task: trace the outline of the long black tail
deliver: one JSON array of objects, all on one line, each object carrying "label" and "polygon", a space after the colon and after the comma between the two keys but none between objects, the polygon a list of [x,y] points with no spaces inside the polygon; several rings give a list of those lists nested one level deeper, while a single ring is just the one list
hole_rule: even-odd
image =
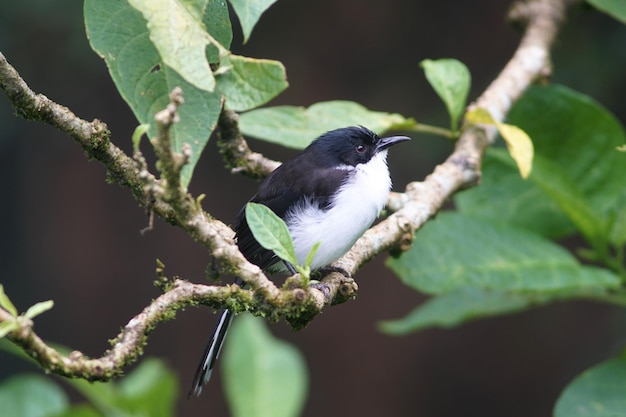
[{"label": "long black tail", "polygon": [[209,340],[205,348],[202,359],[196,371],[192,386],[189,392],[188,397],[193,393],[197,396],[201,394],[203,385],[209,381],[215,363],[219,355],[226,336],[234,315],[233,311],[227,310],[222,310],[220,314],[219,320],[212,336]]}]

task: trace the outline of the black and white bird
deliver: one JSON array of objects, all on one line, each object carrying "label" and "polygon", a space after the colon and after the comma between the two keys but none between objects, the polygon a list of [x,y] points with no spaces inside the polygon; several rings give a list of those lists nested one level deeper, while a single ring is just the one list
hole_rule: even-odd
[{"label": "black and white bird", "polygon": [[[318,138],[296,156],[282,164],[263,181],[250,201],[263,204],[284,220],[290,232],[298,261],[303,264],[312,247],[320,242],[311,265],[312,271],[328,266],[345,254],[372,224],[384,207],[391,187],[391,181],[387,163],[387,149],[394,144],[410,140],[408,136],[394,136],[382,138],[365,127],[347,127],[328,132]],[[282,262],[272,251],[262,248],[254,238],[246,222],[244,207],[237,216],[234,227],[239,248],[246,258],[267,272],[275,272],[282,269],[295,273],[292,266]],[[229,310],[223,310],[197,370],[190,393],[200,395],[203,385],[208,381],[234,314]]]}]

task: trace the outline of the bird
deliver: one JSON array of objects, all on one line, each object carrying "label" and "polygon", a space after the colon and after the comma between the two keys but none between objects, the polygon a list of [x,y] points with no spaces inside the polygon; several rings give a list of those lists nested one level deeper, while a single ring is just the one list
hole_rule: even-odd
[{"label": "bird", "polygon": [[[350,126],[329,131],[321,135],[302,151],[279,166],[261,182],[256,193],[249,201],[265,205],[285,221],[293,242],[297,260],[302,266],[314,245],[319,244],[310,266],[312,271],[325,269],[350,250],[359,237],[371,226],[385,206],[391,187],[391,180],[387,162],[387,149],[393,145],[410,140],[408,136],[392,136],[382,138],[368,128],[361,126]],[[244,204],[233,224],[237,245],[246,259],[267,273],[288,272],[295,275],[293,266],[277,257],[273,251],[263,248],[255,239],[246,221]],[[217,325],[205,348],[202,359],[196,371],[189,396],[193,393],[199,396],[203,387],[209,380],[234,315],[231,310],[226,309],[221,311]],[[234,282],[240,286],[244,282],[238,277]]]}]

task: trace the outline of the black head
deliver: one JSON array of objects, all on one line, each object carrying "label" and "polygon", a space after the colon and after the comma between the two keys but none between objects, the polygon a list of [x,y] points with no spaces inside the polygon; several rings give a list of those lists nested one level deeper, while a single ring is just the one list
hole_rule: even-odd
[{"label": "black head", "polygon": [[408,136],[396,136],[384,138],[380,138],[377,134],[366,128],[361,126],[354,126],[334,130],[327,132],[311,143],[307,149],[308,152],[315,152],[317,160],[328,165],[345,165],[354,166],[368,162],[378,153],[397,143],[410,140]]}]

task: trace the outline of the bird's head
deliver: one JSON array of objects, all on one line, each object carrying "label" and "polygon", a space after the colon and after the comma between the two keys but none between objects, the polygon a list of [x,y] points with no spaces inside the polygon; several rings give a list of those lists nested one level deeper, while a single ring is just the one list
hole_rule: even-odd
[{"label": "bird's head", "polygon": [[369,162],[374,156],[384,151],[391,146],[397,143],[410,140],[408,136],[395,136],[380,138],[377,134],[366,128],[361,126],[353,126],[330,131],[324,134],[314,141],[309,147],[310,150],[315,152],[317,160],[329,166],[346,165],[351,166],[355,166]]}]

